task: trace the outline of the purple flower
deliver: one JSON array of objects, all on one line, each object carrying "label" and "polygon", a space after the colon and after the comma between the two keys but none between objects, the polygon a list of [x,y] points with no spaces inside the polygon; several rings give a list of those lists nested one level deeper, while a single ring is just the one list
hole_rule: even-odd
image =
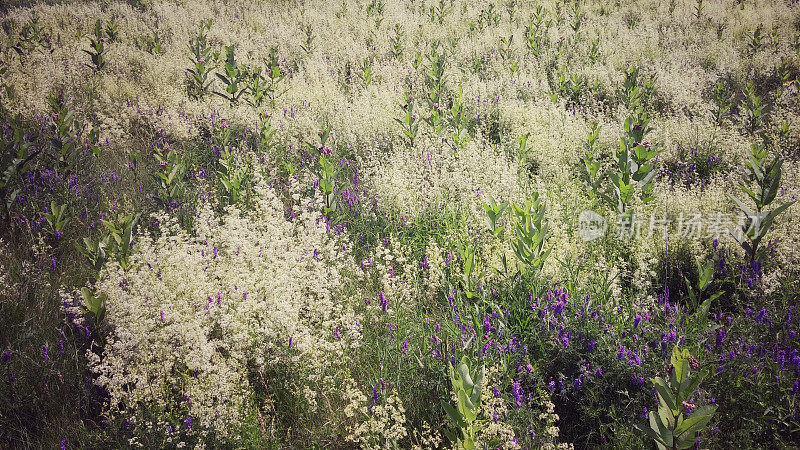
[{"label": "purple flower", "polygon": [[596,341],[591,339],[588,345],[588,350],[589,352],[593,351],[596,345]]},{"label": "purple flower", "polygon": [[578,390],[581,388],[583,382],[581,377],[579,377],[574,380],[574,387],[577,391]]},{"label": "purple flower", "polygon": [[716,330],[716,346],[718,347],[722,345],[724,340],[726,336],[726,332],[724,329],[720,328]]},{"label": "purple flower", "polygon": [[187,430],[190,430],[192,427],[192,420],[191,416],[187,416],[184,420],[183,422],[185,425]]},{"label": "purple flower", "polygon": [[381,306],[383,312],[386,312],[388,304],[388,300],[386,299],[384,294],[383,292],[379,292],[379,298]]},{"label": "purple flower", "polygon": [[49,360],[48,351],[48,349],[46,344],[45,344],[41,347],[43,358],[46,362],[47,361]]},{"label": "purple flower", "polygon": [[166,322],[165,321],[165,319],[163,310],[161,310],[160,313],[160,318],[162,323]]},{"label": "purple flower", "polygon": [[[500,393],[498,388],[496,387],[498,386],[492,386],[492,390],[494,398],[498,398],[500,397]],[[798,384],[796,383],[795,383],[796,385]]]},{"label": "purple flower", "polygon": [[514,397],[517,407],[522,407],[523,395],[521,385],[519,381],[515,381],[512,386],[512,396]]},{"label": "purple flower", "polygon": [[642,317],[641,316],[637,314],[635,317],[634,322],[634,328],[637,328],[642,319]]}]

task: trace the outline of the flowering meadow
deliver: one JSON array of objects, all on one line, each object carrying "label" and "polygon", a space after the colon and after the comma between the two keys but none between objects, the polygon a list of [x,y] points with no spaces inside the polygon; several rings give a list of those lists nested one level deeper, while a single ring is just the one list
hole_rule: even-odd
[{"label": "flowering meadow", "polygon": [[126,0],[6,0],[0,11],[0,448],[88,448],[577,449],[799,448],[800,434],[800,189],[800,3],[788,0]]}]

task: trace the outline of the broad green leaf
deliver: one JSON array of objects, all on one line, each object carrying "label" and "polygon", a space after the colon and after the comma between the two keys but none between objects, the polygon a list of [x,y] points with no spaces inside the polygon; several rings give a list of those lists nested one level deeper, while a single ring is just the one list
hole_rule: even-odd
[{"label": "broad green leaf", "polygon": [[660,377],[655,377],[652,381],[658,393],[660,398],[663,399],[667,407],[673,412],[677,412],[676,402],[671,390],[667,385],[664,379]]},{"label": "broad green leaf", "polygon": [[[644,433],[649,437],[655,441],[663,445],[664,441],[663,440],[658,433],[651,428],[645,425],[639,424],[635,424],[634,427],[638,430]],[[653,412],[651,410],[651,420],[650,418],[651,425],[655,424],[653,416]]]},{"label": "broad green leaf", "polygon": [[690,417],[682,422],[675,430],[675,435],[678,436],[691,431],[695,431],[700,429],[708,423],[711,419],[716,410],[716,405],[709,405],[695,409]]}]

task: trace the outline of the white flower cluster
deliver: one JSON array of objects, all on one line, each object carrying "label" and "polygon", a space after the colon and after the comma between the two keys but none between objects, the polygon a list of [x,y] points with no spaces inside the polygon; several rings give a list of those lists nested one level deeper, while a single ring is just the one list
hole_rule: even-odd
[{"label": "white flower cluster", "polygon": [[138,405],[168,409],[177,401],[197,425],[223,436],[234,434],[251,399],[247,371],[259,372],[282,361],[303,371],[308,383],[321,379],[327,366],[343,364],[348,341],[359,340],[359,319],[344,300],[335,297],[342,265],[342,246],[328,234],[318,214],[304,212],[292,221],[285,220],[283,205],[273,191],[262,184],[257,186],[261,199],[249,217],[232,208],[221,218],[214,215],[207,204],[198,211],[195,236],[189,236],[167,217],[160,217],[159,235],[140,237],[132,268],[125,272],[115,263],[103,270],[95,289],[107,294],[107,324],[111,332],[102,355],[89,355],[98,383],[110,394],[112,413],[130,414]]},{"label": "white flower cluster", "polygon": [[367,397],[351,385],[350,401],[345,411],[347,416],[360,419],[355,426],[351,427],[347,440],[361,448],[375,450],[390,448],[396,448],[399,441],[408,435],[406,424],[405,409],[401,400],[396,392],[390,393],[383,404],[375,404],[368,407],[366,403]]}]

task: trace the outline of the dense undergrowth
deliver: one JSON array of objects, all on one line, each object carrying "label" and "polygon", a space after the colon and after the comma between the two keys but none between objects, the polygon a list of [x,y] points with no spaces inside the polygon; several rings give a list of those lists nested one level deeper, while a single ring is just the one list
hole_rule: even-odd
[{"label": "dense undergrowth", "polygon": [[798,213],[800,11],[793,1],[468,2],[456,0],[306,2],[138,1],[11,2],[0,15],[0,447],[535,448],[793,448],[800,444],[800,343]]}]

